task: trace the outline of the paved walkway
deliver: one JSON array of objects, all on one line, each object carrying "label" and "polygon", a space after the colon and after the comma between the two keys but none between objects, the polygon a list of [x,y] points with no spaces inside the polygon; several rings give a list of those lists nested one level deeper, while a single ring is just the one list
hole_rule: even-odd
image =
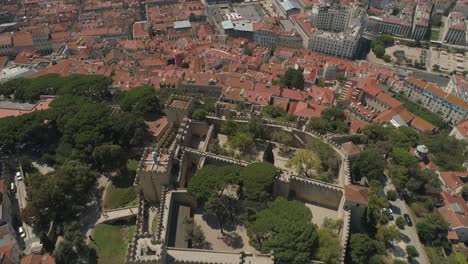
[{"label": "paved walkway", "polygon": [[127,207],[119,209],[104,211],[101,215],[101,216],[96,223],[97,224],[105,223],[106,222],[113,221],[126,218],[137,215],[139,210],[138,206],[133,206],[131,207]]},{"label": "paved walkway", "polygon": [[[425,264],[430,262],[424,247],[420,241],[416,229],[416,218],[413,214],[411,210],[404,200],[399,197],[396,201],[390,201],[394,215],[395,220],[398,216],[402,216],[404,214],[409,214],[413,222],[413,226],[405,226],[404,230],[400,230],[403,235],[403,239],[398,243],[394,243],[394,244],[391,250],[392,253],[395,258],[406,258],[406,252],[405,250],[407,245],[414,245],[419,253],[419,257],[414,260],[413,263]],[[384,188],[385,192],[395,189],[388,176],[387,179],[388,179]]]}]

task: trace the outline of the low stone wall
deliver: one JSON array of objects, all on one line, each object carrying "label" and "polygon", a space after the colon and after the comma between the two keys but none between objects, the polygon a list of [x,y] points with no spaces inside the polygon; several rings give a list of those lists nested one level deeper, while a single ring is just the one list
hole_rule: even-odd
[{"label": "low stone wall", "polygon": [[290,195],[294,195],[295,199],[334,210],[339,210],[342,197],[344,193],[343,189],[339,187],[319,181],[294,176],[282,177],[276,178],[274,184],[274,195],[278,196],[289,197]]}]

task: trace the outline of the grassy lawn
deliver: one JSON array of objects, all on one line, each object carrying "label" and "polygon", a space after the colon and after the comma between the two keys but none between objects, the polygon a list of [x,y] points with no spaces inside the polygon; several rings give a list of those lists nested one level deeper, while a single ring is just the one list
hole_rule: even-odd
[{"label": "grassy lawn", "polygon": [[445,127],[447,124],[437,115],[423,108],[416,103],[413,102],[402,95],[401,94],[397,94],[396,93],[395,98],[402,102],[405,107],[412,113],[418,116],[434,125],[438,127]]},{"label": "grassy lawn", "polygon": [[443,264],[448,263],[448,259],[444,257],[443,252],[442,254],[442,249],[437,247],[432,247],[426,246],[425,249],[426,251],[431,264]]},{"label": "grassy lawn", "polygon": [[127,164],[127,172],[123,173],[123,174],[112,179],[112,182],[109,186],[107,190],[104,202],[104,209],[112,209],[135,205],[138,205],[138,198],[133,187],[133,183],[136,172],[136,169],[138,165],[138,160],[129,160]]},{"label": "grassy lawn", "polygon": [[438,40],[439,36],[439,31],[435,30],[432,30],[431,33],[431,40],[436,40],[434,41]]},{"label": "grassy lawn", "polygon": [[98,259],[97,263],[102,264],[114,263],[115,264],[121,264],[125,263],[128,245],[129,241],[132,239],[135,232],[135,225],[128,226],[124,228],[119,225],[100,224],[95,227],[92,236],[95,241],[90,244],[97,252]]}]

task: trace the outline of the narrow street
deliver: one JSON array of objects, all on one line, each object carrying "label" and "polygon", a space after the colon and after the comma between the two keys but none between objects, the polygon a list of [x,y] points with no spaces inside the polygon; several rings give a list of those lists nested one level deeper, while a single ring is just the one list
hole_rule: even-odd
[{"label": "narrow street", "polygon": [[[414,215],[409,207],[404,200],[398,197],[396,201],[390,201],[392,207],[393,213],[395,220],[398,216],[402,216],[405,214],[409,215],[414,225],[410,226],[406,225],[404,230],[400,230],[403,235],[402,241],[395,243],[393,249],[391,250],[394,257],[397,258],[406,259],[406,246],[411,245],[415,246],[420,256],[411,262],[413,263],[430,264],[429,259],[423,245],[420,241],[416,229],[416,219]],[[390,190],[395,190],[393,185],[388,178],[388,179],[384,188],[385,193]]]},{"label": "narrow street", "polygon": [[[26,207],[27,203],[27,199],[26,187],[24,183],[24,175],[22,168],[20,166],[20,171],[21,175],[23,178],[23,180],[19,181],[16,176],[15,178],[14,176],[15,185],[17,190],[16,195],[19,207],[20,211],[21,210]],[[31,252],[31,246],[34,242],[38,242],[39,240],[33,232],[32,227],[22,222],[22,226],[26,235],[27,236],[23,239],[25,244],[24,253],[26,254],[30,254]]]}]

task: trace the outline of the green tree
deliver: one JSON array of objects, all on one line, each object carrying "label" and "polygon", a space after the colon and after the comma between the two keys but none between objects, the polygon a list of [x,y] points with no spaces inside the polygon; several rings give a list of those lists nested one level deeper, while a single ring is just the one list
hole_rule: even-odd
[{"label": "green tree", "polygon": [[221,130],[220,128],[221,133],[229,136],[233,136],[238,130],[238,125],[235,121],[229,120],[225,121],[224,120],[222,124],[221,125]]},{"label": "green tree", "polygon": [[66,228],[63,238],[55,250],[54,253],[55,260],[57,264],[70,264],[89,263],[90,259],[90,250],[86,245],[84,241],[84,235],[80,232],[78,223],[73,223]]},{"label": "green tree", "polygon": [[293,88],[303,90],[304,88],[305,81],[304,80],[303,69],[299,68],[301,69],[288,68],[285,73],[281,78],[280,83],[282,87]]},{"label": "green tree", "polygon": [[202,168],[198,170],[196,174],[191,179],[188,184],[187,188],[188,192],[192,194],[197,200],[199,202],[203,204],[215,193],[219,191],[223,188],[224,183],[224,179],[218,174],[219,170],[219,167],[212,165],[207,165]]},{"label": "green tree", "polygon": [[468,186],[464,185],[460,193],[460,194],[466,202],[467,200],[468,202]]},{"label": "green tree", "polygon": [[378,228],[377,232],[376,237],[378,240],[383,242],[388,245],[395,241],[401,241],[401,237],[402,235],[400,231],[397,226],[392,224],[387,224],[389,225],[382,225]]},{"label": "green tree", "polygon": [[391,56],[387,54],[383,55],[383,60],[388,63],[392,62],[391,61]]},{"label": "green tree", "polygon": [[340,242],[339,238],[337,234],[333,229],[327,228],[321,228],[318,230],[319,240],[319,247],[316,256],[319,260],[323,261],[329,264],[339,264],[340,248]]},{"label": "green tree", "polygon": [[251,56],[253,55],[253,49],[249,47],[247,43],[246,42],[243,46],[243,51],[244,55]]},{"label": "green tree", "polygon": [[408,182],[409,177],[408,173],[408,169],[405,167],[397,165],[390,165],[388,171],[388,175],[392,181],[397,191],[401,191],[405,189],[406,185]]},{"label": "green tree", "polygon": [[408,259],[411,260],[415,258],[419,257],[419,253],[415,247],[416,246],[411,245],[407,245],[406,247],[406,251],[408,256]]},{"label": "green tree", "polygon": [[75,96],[81,96],[86,97],[94,101],[99,102],[111,98],[111,93],[109,89],[112,84],[112,80],[110,77],[99,75],[83,75],[73,74],[62,79],[62,85],[59,90],[59,94],[65,94]]},{"label": "green tree", "polygon": [[280,143],[280,149],[283,151],[288,151],[290,143],[291,143],[292,139],[291,133],[281,130],[278,131],[274,131],[271,135],[272,140],[276,142]]},{"label": "green tree", "polygon": [[446,237],[449,229],[449,225],[443,217],[437,213],[430,213],[420,219],[416,225],[417,232],[419,237],[422,242],[427,243],[431,243],[440,237]]},{"label": "green tree", "polygon": [[242,152],[244,152],[250,149],[254,146],[253,136],[249,133],[245,132],[236,132],[234,135],[229,138],[228,143],[231,147],[238,150]]},{"label": "green tree", "polygon": [[315,131],[321,134],[323,134],[327,133],[327,121],[321,118],[311,118],[309,122],[308,121],[307,129],[310,131]]},{"label": "green tree", "polygon": [[220,233],[224,235],[224,231],[223,227],[225,223],[228,218],[228,209],[224,203],[222,203],[217,194],[212,194],[207,200],[205,206],[206,211],[210,214],[216,216],[220,229]]},{"label": "green tree", "polygon": [[195,109],[192,114],[192,118],[196,120],[205,120],[207,114],[206,110],[198,108],[199,109]]},{"label": "green tree", "polygon": [[385,220],[388,220],[382,212],[382,208],[385,207],[386,203],[385,198],[381,196],[379,191],[380,187],[380,183],[375,180],[371,180],[368,195],[368,206],[366,212],[366,221],[368,230],[370,233],[374,233],[376,229],[379,224],[385,223]]},{"label": "green tree", "polygon": [[77,161],[68,161],[48,175],[36,174],[29,179],[30,188],[28,191],[28,199],[32,207],[39,211],[42,217],[45,221],[69,219],[70,217],[74,217],[79,210],[88,200],[88,192],[95,183],[97,177],[95,173],[91,170],[89,165],[83,164]]},{"label": "green tree", "polygon": [[412,167],[413,166],[417,166],[417,161],[413,154],[411,155],[408,149],[400,148],[393,148],[392,153],[391,151],[390,156],[394,161],[395,163],[406,168]]},{"label": "green tree", "polygon": [[277,106],[271,105],[267,105],[263,107],[262,112],[265,116],[272,118],[276,118],[283,117],[287,116],[287,112],[281,108]]},{"label": "green tree", "polygon": [[202,229],[200,225],[195,224],[192,218],[187,218],[184,220],[185,230],[185,239],[191,241],[192,248],[203,249],[211,249],[210,243],[206,241],[206,239]]},{"label": "green tree", "polygon": [[263,154],[263,160],[264,162],[268,162],[272,164],[274,164],[274,160],[273,147],[272,149],[273,144],[269,143],[268,143],[265,150]]},{"label": "green tree", "polygon": [[120,101],[120,106],[122,110],[129,112],[133,112],[139,114],[161,114],[161,105],[158,96],[153,88],[148,86],[141,86],[126,92],[124,92]]},{"label": "green tree", "polygon": [[277,168],[270,163],[266,162],[257,162],[248,165],[241,170],[241,176],[243,180],[243,185],[245,198],[254,201],[265,201],[271,199],[273,184],[273,180],[277,173]]},{"label": "green tree", "polygon": [[312,214],[308,208],[302,203],[294,201],[288,201],[280,196],[266,209],[258,213],[255,220],[247,226],[247,232],[253,246],[263,253],[274,251],[275,261],[282,263],[291,263],[291,264],[308,262],[317,248],[318,244],[318,235],[315,225],[311,223]]},{"label": "green tree", "polygon": [[395,221],[395,223],[399,229],[404,229],[406,225],[406,222],[402,216],[398,216]]},{"label": "green tree", "polygon": [[396,191],[394,190],[389,190],[387,193],[387,199],[391,201],[396,201],[398,197],[398,195]]},{"label": "green tree", "polygon": [[320,168],[321,162],[319,156],[313,152],[303,149],[298,149],[292,158],[287,161],[286,166],[288,168],[293,168],[299,175],[310,178],[314,178],[314,171],[316,171]]},{"label": "green tree", "polygon": [[384,243],[376,240],[371,239],[368,235],[362,234],[352,234],[350,241],[350,252],[352,263],[359,264],[365,263],[369,262],[369,259],[375,256],[385,255],[385,247]]},{"label": "green tree", "polygon": [[328,172],[333,175],[337,175],[339,169],[339,165],[341,161],[340,157],[333,148],[329,145],[317,139],[314,139],[307,144],[307,149],[310,150],[318,155],[321,162],[321,173]]},{"label": "green tree", "polygon": [[382,45],[380,44],[375,45],[372,49],[372,50],[377,58],[383,58],[383,57],[385,54],[385,47]]},{"label": "green tree", "polygon": [[321,118],[328,121],[344,121],[345,119],[344,109],[341,107],[332,107],[324,110],[323,111],[321,114]]},{"label": "green tree", "polygon": [[127,159],[125,153],[122,148],[118,145],[102,144],[104,145],[97,146],[92,153],[92,157],[96,165],[102,170],[106,171],[110,171],[122,168],[126,165]]},{"label": "green tree", "polygon": [[359,180],[363,177],[365,177],[369,180],[379,180],[383,176],[384,160],[383,156],[374,149],[370,149],[364,151],[360,153],[359,157],[352,163],[351,169],[353,176],[355,180]]}]

